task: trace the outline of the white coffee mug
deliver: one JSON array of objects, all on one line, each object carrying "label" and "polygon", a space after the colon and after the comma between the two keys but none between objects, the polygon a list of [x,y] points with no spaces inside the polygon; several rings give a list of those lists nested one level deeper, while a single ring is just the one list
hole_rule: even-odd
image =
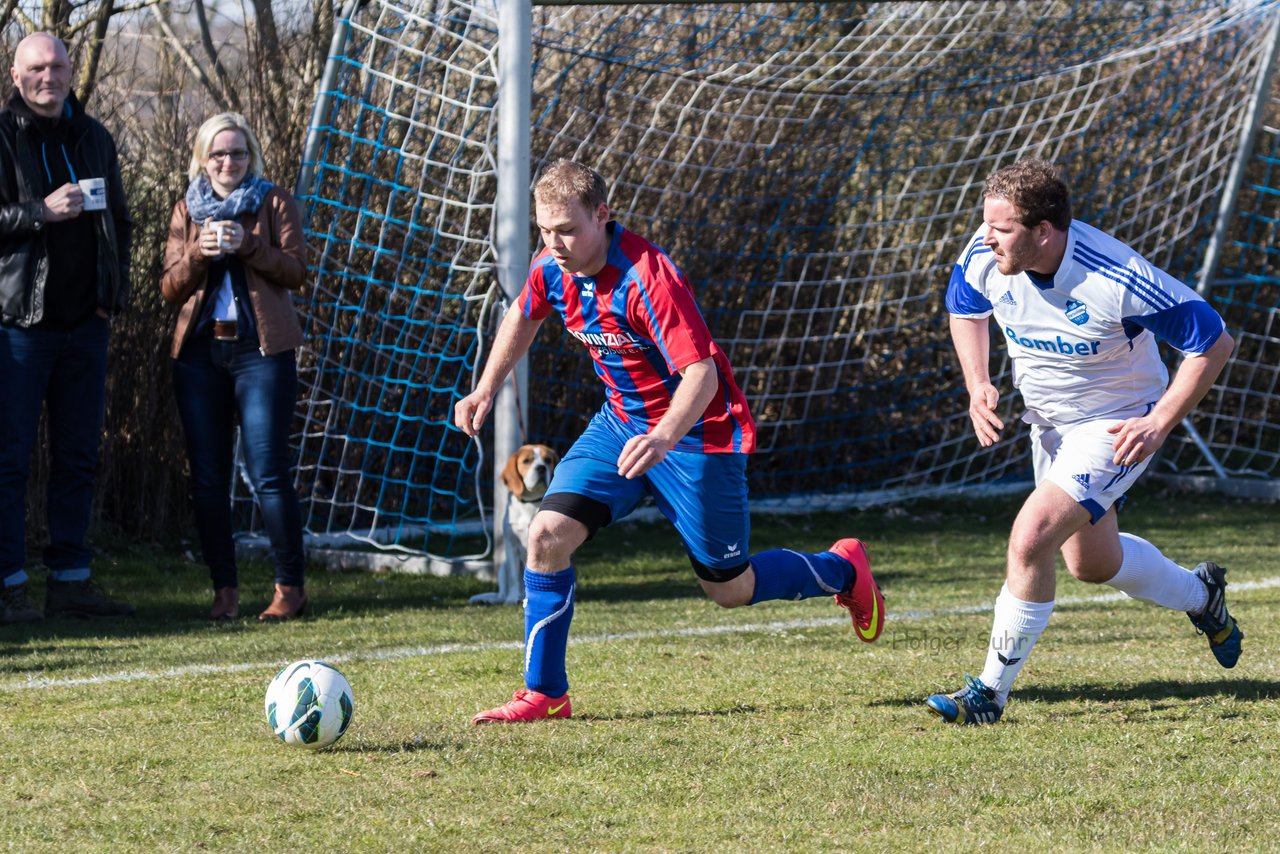
[{"label": "white coffee mug", "polygon": [[88,178],[77,181],[83,195],[83,209],[87,211],[105,210],[107,206],[105,180],[101,178]]}]

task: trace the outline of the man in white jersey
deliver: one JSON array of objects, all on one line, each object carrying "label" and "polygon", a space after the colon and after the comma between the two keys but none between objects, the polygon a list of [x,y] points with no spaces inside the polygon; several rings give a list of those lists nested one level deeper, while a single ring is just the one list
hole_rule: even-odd
[{"label": "man in white jersey", "polygon": [[[990,320],[994,318],[1006,341],[1031,432],[1036,487],[1015,518],[1008,545],[1006,580],[997,600],[985,670],[955,693],[929,696],[926,706],[948,723],[992,724],[1001,718],[1013,681],[1047,623],[1054,604],[1056,554],[1060,551],[1072,576],[1085,582],[1112,586],[1131,597],[1187,613],[1222,667],[1233,668],[1240,654],[1243,634],[1225,608],[1225,569],[1208,561],[1189,571],[1167,559],[1152,543],[1119,530],[1116,511],[1125,494],[1172,431],[1204,396],[1219,375],[1235,346],[1220,317],[1199,295],[1114,238],[1071,217],[1069,192],[1053,166],[1041,160],[1023,159],[990,175],[984,189],[983,224],[955,265],[946,296],[952,337],[970,396],[969,414],[982,447],[999,441],[1004,424],[995,411],[1000,394],[989,378]],[[1157,336],[1186,356],[1171,381],[1157,351]]]}]

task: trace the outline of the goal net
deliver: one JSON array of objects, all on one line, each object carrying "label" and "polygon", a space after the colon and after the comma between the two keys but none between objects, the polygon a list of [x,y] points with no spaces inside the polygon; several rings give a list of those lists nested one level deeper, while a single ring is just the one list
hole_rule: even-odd
[{"label": "goal net", "polygon": [[1280,90],[1274,86],[1264,105],[1257,141],[1250,154],[1221,268],[1209,283],[1205,293],[1223,315],[1237,343],[1233,357],[1220,380],[1200,406],[1195,421],[1206,449],[1184,431],[1172,436],[1162,460],[1162,470],[1176,473],[1176,480],[1253,497],[1280,498],[1280,220]]},{"label": "goal net", "polygon": [[[951,492],[1029,478],[1029,458],[1015,426],[997,446],[982,450],[972,436],[962,381],[950,347],[942,298],[951,266],[980,219],[982,181],[994,169],[1026,154],[1054,160],[1068,176],[1078,217],[1113,233],[1194,286],[1275,40],[1276,2],[873,2],[667,5],[536,6],[533,17],[532,166],[566,155],[593,165],[611,181],[611,207],[617,220],[663,247],[689,276],[711,329],[729,356],[759,424],[759,449],[749,469],[753,501],[835,507]],[[469,551],[491,497],[485,451],[450,425],[453,404],[471,389],[505,301],[494,275],[498,36],[494,1],[370,0],[344,22],[346,43],[331,57],[302,192],[312,264],[297,445],[308,528],[449,558]],[[1209,452],[1234,474],[1277,476],[1275,281],[1256,272],[1275,257],[1276,132],[1270,129],[1252,169],[1222,279],[1206,290],[1244,340],[1240,354],[1195,421],[1202,443],[1177,438],[1164,464],[1168,470],[1199,472]],[[523,436],[564,450],[603,400],[587,359],[557,324],[547,323],[531,354]],[[1006,364],[992,364],[1007,422],[1018,415]]]}]

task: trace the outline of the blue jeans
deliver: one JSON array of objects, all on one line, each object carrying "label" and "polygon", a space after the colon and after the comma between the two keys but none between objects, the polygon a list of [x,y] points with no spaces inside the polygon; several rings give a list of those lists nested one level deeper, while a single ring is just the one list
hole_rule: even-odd
[{"label": "blue jeans", "polygon": [[207,333],[189,340],[172,366],[175,392],[184,431],[191,472],[193,508],[204,560],[209,567],[214,588],[238,586],[232,525],[230,492],[233,477],[234,425],[238,417],[244,464],[272,547],[276,584],[303,585],[305,564],[300,503],[294,487],[288,438],[297,395],[297,376],[294,350],[264,357],[253,339],[234,342],[214,341]]},{"label": "blue jeans", "polygon": [[50,543],[44,552],[44,564],[57,574],[76,569],[86,573],[92,557],[87,538],[104,414],[109,322],[95,314],[69,331],[0,326],[0,581],[26,582],[25,501],[32,450],[38,435],[42,405],[48,409],[49,470],[46,497]]}]

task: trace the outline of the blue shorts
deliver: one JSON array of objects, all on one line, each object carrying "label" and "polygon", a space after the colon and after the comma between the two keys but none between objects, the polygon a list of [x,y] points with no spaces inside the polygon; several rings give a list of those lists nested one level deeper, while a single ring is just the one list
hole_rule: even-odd
[{"label": "blue shorts", "polygon": [[609,507],[611,523],[629,515],[646,495],[652,495],[660,511],[677,528],[692,559],[714,570],[739,567],[748,561],[750,525],[746,475],[747,454],[735,453],[707,454],[674,450],[641,477],[629,480],[618,474],[618,459],[627,440],[635,435],[606,411],[599,411],[558,465],[544,500],[558,493],[584,496]]}]

